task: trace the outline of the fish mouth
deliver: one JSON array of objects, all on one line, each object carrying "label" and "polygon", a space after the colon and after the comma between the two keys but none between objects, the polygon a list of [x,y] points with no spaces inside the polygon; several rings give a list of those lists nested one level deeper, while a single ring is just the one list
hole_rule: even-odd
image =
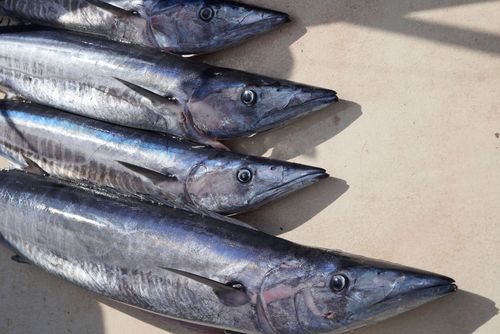
[{"label": "fish mouth", "polygon": [[231,29],[224,34],[223,39],[235,39],[231,44],[235,44],[245,40],[253,38],[271,31],[284,24],[291,22],[289,15],[285,13],[278,12],[273,11],[267,15],[265,15],[269,17],[263,19],[257,20],[254,22],[245,24],[244,22],[240,24],[237,28]]},{"label": "fish mouth", "polygon": [[385,300],[380,303],[375,305],[384,304],[390,304],[403,300],[401,299],[418,300],[423,303],[440,298],[450,293],[457,291],[458,287],[453,279],[449,279],[452,281],[449,283],[445,283],[428,287],[423,287],[399,296],[395,296]]},{"label": "fish mouth", "polygon": [[299,104],[291,106],[286,106],[281,110],[275,110],[268,113],[258,121],[255,127],[255,132],[262,132],[278,126],[284,126],[295,120],[306,116],[312,113],[320,110],[339,100],[337,93],[332,90],[321,89],[314,94],[318,96]]},{"label": "fish mouth", "polygon": [[[435,285],[424,287],[399,295],[392,296],[373,305],[366,310],[355,316],[355,319],[351,319],[354,324],[349,328],[353,330],[364,326],[368,324],[373,324],[401,314],[419,307],[423,305],[441,298],[458,290],[458,288],[454,280],[444,277],[442,282]],[[359,324],[360,321],[362,325]]]},{"label": "fish mouth", "polygon": [[324,169],[318,168],[314,168],[316,169],[306,174],[289,181],[278,186],[267,190],[261,193],[256,195],[250,199],[253,208],[263,205],[268,202],[272,201],[285,196],[306,187],[311,185],[321,180],[329,177],[329,174]]}]

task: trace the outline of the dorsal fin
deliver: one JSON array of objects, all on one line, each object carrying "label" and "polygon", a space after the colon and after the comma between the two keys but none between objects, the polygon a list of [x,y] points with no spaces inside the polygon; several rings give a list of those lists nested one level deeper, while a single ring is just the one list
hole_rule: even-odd
[{"label": "dorsal fin", "polygon": [[161,173],[147,168],[130,163],[116,160],[116,162],[135,173],[140,175],[150,180],[156,185],[165,181],[172,182],[177,182],[178,178],[174,175]]},{"label": "dorsal fin", "polygon": [[120,7],[116,4],[115,3],[111,4],[111,3],[105,1],[95,0],[85,0],[89,3],[95,6],[105,10],[118,16],[140,16],[138,12],[134,10]]},{"label": "dorsal fin", "polygon": [[215,281],[198,275],[183,271],[175,269],[164,267],[160,267],[160,268],[168,271],[188,278],[208,286],[213,289],[218,298],[227,306],[237,307],[248,303],[250,300],[249,296],[247,295],[243,286],[239,283],[234,283],[226,284]]}]

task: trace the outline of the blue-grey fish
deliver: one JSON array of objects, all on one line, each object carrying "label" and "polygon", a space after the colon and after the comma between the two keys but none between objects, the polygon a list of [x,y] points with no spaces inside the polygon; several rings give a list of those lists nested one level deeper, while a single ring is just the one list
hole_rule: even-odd
[{"label": "blue-grey fish", "polygon": [[29,100],[93,118],[131,127],[167,133],[217,147],[222,147],[215,139],[228,139],[247,136],[279,126],[324,107],[337,100],[336,92],[234,70],[215,67],[183,59],[177,56],[152,52],[148,49],[57,31],[37,31],[0,35],[0,85],[6,86]]},{"label": "blue-grey fish", "polygon": [[107,38],[112,40],[160,49],[164,51],[179,54],[198,54],[212,52],[228,47],[269,31],[289,21],[288,14],[231,1],[213,0],[0,0],[0,8],[13,16],[39,24],[66,29]]},{"label": "blue-grey fish", "polygon": [[0,103],[0,153],[18,168],[80,182],[84,181],[103,186],[115,188],[127,194],[145,196],[154,201],[179,207],[194,208],[226,214],[232,214],[249,210],[308,186],[327,176],[324,169],[281,161],[232,153],[185,142],[164,135],[123,127],[36,105],[16,102],[8,103]]},{"label": "blue-grey fish", "polygon": [[127,199],[103,196],[84,189],[56,183],[48,178],[12,171],[0,173],[0,234],[4,243],[15,252],[14,260],[24,263],[31,263],[51,273],[98,294],[162,315],[212,327],[222,328],[239,333],[291,334],[342,333],[394,316],[455,291],[456,286],[450,278],[410,268],[335,251],[307,247],[237,225],[216,221],[183,211]]}]

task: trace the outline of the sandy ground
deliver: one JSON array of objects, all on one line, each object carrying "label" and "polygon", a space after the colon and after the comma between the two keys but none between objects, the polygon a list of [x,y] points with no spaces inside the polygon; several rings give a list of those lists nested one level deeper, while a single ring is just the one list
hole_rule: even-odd
[{"label": "sandy ground", "polygon": [[[447,0],[295,1],[247,0],[254,3],[289,12],[295,21],[281,30],[232,50],[204,58],[209,62],[336,89],[344,101],[283,129],[231,144],[238,151],[322,166],[328,169],[333,177],[277,203],[242,217],[263,230],[300,243],[338,249],[435,271],[454,277],[462,290],[458,293],[404,315],[358,332],[362,334],[389,333],[483,334],[500,333],[500,320],[496,304],[500,303],[500,180],[498,176],[500,161],[500,1]],[[93,295],[29,266],[14,263],[9,252],[2,248],[0,254],[0,334],[47,333],[85,333],[96,334],[169,333],[169,328],[148,317],[118,306],[100,304]]]}]

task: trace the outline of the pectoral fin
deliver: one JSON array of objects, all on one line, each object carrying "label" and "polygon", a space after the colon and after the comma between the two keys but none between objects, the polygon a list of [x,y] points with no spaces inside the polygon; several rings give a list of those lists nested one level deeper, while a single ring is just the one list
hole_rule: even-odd
[{"label": "pectoral fin", "polygon": [[12,151],[4,146],[0,144],[0,157],[4,158],[16,169],[23,170],[29,173],[44,176],[50,175],[45,171],[35,162],[22,153]]},{"label": "pectoral fin", "polygon": [[133,83],[127,81],[116,77],[113,78],[118,81],[133,91],[142,96],[143,96],[149,100],[154,104],[158,105],[159,104],[173,104],[177,105],[178,101],[175,97],[168,94],[164,96],[156,93],[150,90]]},{"label": "pectoral fin", "polygon": [[234,283],[224,284],[201,276],[172,268],[160,267],[160,268],[168,271],[185,277],[191,279],[200,283],[208,286],[213,289],[214,292],[224,305],[234,307],[240,306],[248,303],[250,300],[249,296],[246,293],[243,286],[238,283]]},{"label": "pectoral fin", "polygon": [[122,7],[114,3],[112,4],[105,1],[95,0],[87,0],[87,2],[95,6],[105,10],[118,16],[139,16],[139,13],[136,11]]},{"label": "pectoral fin", "polygon": [[20,255],[17,254],[13,256],[12,255],[11,260],[12,260],[20,264],[30,264],[30,263],[27,259]]},{"label": "pectoral fin", "polygon": [[32,160],[24,155],[22,155],[27,164],[27,166],[22,169],[26,171],[26,172],[42,176],[48,176],[49,174],[45,171],[36,163]]},{"label": "pectoral fin", "polygon": [[177,182],[178,178],[174,175],[169,174],[165,173],[161,173],[147,168],[130,163],[116,160],[116,162],[135,173],[141,176],[150,180],[153,184],[157,185],[163,182]]},{"label": "pectoral fin", "polygon": [[222,221],[254,230],[258,230],[252,226],[244,222],[232,217],[225,216],[221,214],[207,210],[205,210],[198,208],[188,208],[188,211],[191,211],[202,215],[203,216],[214,219]]}]

